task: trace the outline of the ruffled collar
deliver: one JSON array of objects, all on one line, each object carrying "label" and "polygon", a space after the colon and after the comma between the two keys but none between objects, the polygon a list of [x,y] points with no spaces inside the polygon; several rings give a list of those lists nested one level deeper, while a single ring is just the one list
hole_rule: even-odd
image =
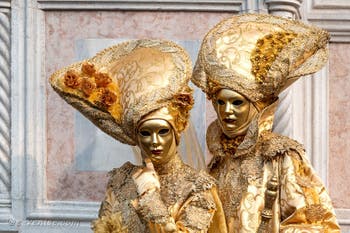
[{"label": "ruffled collar", "polygon": [[[274,115],[276,108],[278,104],[278,99],[275,102],[268,106],[263,109],[257,116],[253,118],[246,135],[242,137],[242,136],[232,139],[228,139],[224,136],[221,128],[219,124],[218,119],[211,123],[207,130],[207,137],[206,135],[207,145],[209,150],[212,154],[215,161],[219,157],[224,157],[229,154],[235,158],[249,154],[255,147],[258,141],[260,135],[261,135],[265,132],[271,132],[273,123]],[[232,154],[230,154],[231,150]]]}]

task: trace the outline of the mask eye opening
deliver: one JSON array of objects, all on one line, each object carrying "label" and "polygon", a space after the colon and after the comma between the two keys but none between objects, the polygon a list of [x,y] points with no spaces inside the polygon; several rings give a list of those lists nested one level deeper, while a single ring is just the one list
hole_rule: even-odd
[{"label": "mask eye opening", "polygon": [[164,129],[160,129],[158,133],[161,135],[167,135],[165,134],[169,133],[170,130],[166,128],[162,128]]},{"label": "mask eye opening", "polygon": [[139,130],[139,134],[144,137],[150,136],[151,135],[149,131],[145,130],[141,130],[140,132]]},{"label": "mask eye opening", "polygon": [[234,100],[232,103],[233,105],[238,106],[244,103],[243,102],[242,100]]},{"label": "mask eye opening", "polygon": [[223,100],[219,99],[215,102],[217,102],[217,104],[222,105],[226,104],[225,103]]}]

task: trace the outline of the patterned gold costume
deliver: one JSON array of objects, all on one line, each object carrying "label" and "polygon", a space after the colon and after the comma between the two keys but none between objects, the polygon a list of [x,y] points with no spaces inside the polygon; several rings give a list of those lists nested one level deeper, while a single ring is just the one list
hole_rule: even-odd
[{"label": "patterned gold costume", "polygon": [[[176,146],[179,142],[180,133],[186,128],[190,110],[193,104],[192,91],[188,85],[191,74],[191,65],[188,56],[182,48],[171,42],[154,40],[137,40],[120,44],[102,51],[94,57],[85,61],[74,64],[55,73],[50,79],[51,84],[61,97],[80,111],[96,125],[105,132],[123,143],[140,146],[138,139],[138,128],[144,121],[152,119],[164,120],[170,124],[174,133]],[[133,176],[141,167],[128,162],[121,167],[113,170],[109,173],[109,179],[105,199],[101,205],[98,220],[94,222],[93,228],[96,233],[121,232],[170,232],[168,223],[176,223],[176,232],[225,232],[225,221],[221,204],[218,197],[214,180],[204,172],[199,172],[184,164],[176,153],[168,162],[161,164],[154,164],[155,174],[159,179],[160,189],[140,193]],[[223,227],[218,226],[223,223]]]},{"label": "patterned gold costume", "polygon": [[192,81],[206,93],[208,97],[214,101],[219,91],[223,89],[231,90],[242,95],[254,105],[257,113],[250,121],[249,127],[244,135],[229,137],[224,132],[219,118],[210,125],[207,132],[207,145],[214,157],[209,165],[210,174],[219,181],[219,194],[225,213],[228,232],[340,232],[337,223],[331,201],[321,181],[314,172],[305,155],[304,149],[298,142],[272,132],[272,123],[279,93],[300,77],[317,71],[327,62],[327,43],[329,39],[328,33],[320,29],[294,21],[268,15],[247,14],[232,17],[216,25],[204,38],[195,68]]}]

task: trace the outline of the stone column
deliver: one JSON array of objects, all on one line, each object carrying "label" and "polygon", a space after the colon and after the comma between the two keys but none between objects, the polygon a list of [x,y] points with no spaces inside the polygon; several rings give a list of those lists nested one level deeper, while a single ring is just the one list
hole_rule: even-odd
[{"label": "stone column", "polygon": [[4,202],[1,200],[7,199],[6,196],[10,197],[9,196],[11,189],[11,167],[10,162],[11,160],[10,153],[10,89],[11,65],[10,61],[11,47],[11,22],[10,18],[11,8],[11,0],[1,0],[0,3],[0,203]]},{"label": "stone column", "polygon": [[299,9],[303,0],[265,0],[266,6],[267,4],[269,14],[275,15],[288,18],[295,19],[300,19],[300,13]]}]

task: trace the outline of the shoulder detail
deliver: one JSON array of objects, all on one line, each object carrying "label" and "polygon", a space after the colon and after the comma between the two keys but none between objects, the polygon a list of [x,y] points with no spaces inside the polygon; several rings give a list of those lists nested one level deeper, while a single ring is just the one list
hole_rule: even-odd
[{"label": "shoulder detail", "polygon": [[220,156],[224,157],[225,156],[223,152],[222,151],[222,147],[220,143],[220,137],[222,133],[222,131],[219,125],[217,120],[214,120],[209,126],[207,130],[206,139],[207,145],[210,152],[214,157]]},{"label": "shoulder detail", "polygon": [[269,158],[282,155],[289,151],[293,151],[299,154],[304,154],[305,151],[304,146],[295,140],[289,138],[285,136],[277,134],[271,132],[267,132],[261,135],[260,134],[260,139],[258,145],[259,150],[261,155],[262,155]]},{"label": "shoulder detail", "polygon": [[192,191],[196,193],[197,192],[199,192],[212,189],[215,185],[216,187],[216,180],[206,172],[207,171],[201,170],[199,171],[186,164],[184,164],[186,171],[186,177],[185,179],[189,182],[193,184],[192,187]]},{"label": "shoulder detail", "polygon": [[198,192],[212,189],[215,185],[216,187],[216,180],[204,171],[202,170],[197,173],[197,177],[194,184],[194,192]]},{"label": "shoulder detail", "polygon": [[131,179],[131,176],[139,167],[130,163],[131,162],[125,162],[121,167],[112,169],[112,170],[108,172],[109,179],[108,182],[108,187],[113,187],[113,189],[117,188],[123,185],[123,183],[125,183],[127,179]]},{"label": "shoulder detail", "polygon": [[224,152],[223,154],[222,146],[220,142],[220,136],[222,133],[222,131],[219,125],[217,120],[214,120],[209,126],[207,130],[206,139],[207,146],[209,151],[212,155],[213,156],[210,161],[207,167],[210,170],[217,166],[217,165],[225,156]]}]

